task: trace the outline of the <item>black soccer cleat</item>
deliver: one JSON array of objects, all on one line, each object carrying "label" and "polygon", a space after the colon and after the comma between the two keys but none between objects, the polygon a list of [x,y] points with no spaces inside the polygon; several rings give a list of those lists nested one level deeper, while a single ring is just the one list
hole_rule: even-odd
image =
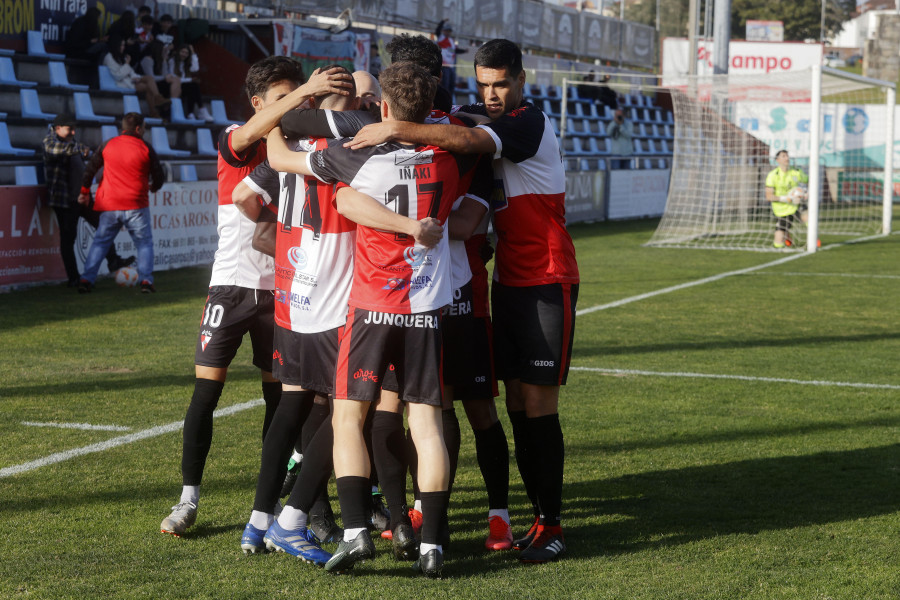
[{"label": "black soccer cleat", "polygon": [[529,547],[523,550],[518,559],[524,563],[544,563],[555,560],[565,552],[566,548],[561,530],[554,534],[548,529],[541,528],[537,535]]},{"label": "black soccer cleat", "polygon": [[379,531],[383,531],[390,528],[390,513],[384,502],[384,497],[382,493],[378,492],[372,492],[372,509],[369,522],[369,528]]},{"label": "black soccer cleat", "polygon": [[357,535],[355,539],[349,542],[342,540],[339,544],[337,549],[330,560],[326,563],[324,569],[335,574],[339,574],[347,572],[353,568],[357,562],[369,559],[374,558],[375,554],[375,546],[369,534],[368,530],[363,530]]},{"label": "black soccer cleat", "polygon": [[419,555],[419,544],[416,539],[411,523],[400,522],[392,531],[392,549],[395,560],[402,561],[413,561],[417,559]]},{"label": "black soccer cleat", "polygon": [[443,559],[443,555],[441,551],[437,549],[432,549],[424,555],[420,556],[418,560],[413,564],[413,569],[422,573],[427,577],[434,579],[438,579],[442,577]]},{"label": "black soccer cleat", "polygon": [[343,529],[336,524],[330,510],[323,514],[311,514],[309,518],[309,528],[322,543],[337,543],[341,541],[343,537]]},{"label": "black soccer cleat", "polygon": [[536,535],[540,522],[540,517],[535,517],[534,523],[525,535],[521,538],[515,539],[512,544],[512,550],[524,550],[530,546]]}]

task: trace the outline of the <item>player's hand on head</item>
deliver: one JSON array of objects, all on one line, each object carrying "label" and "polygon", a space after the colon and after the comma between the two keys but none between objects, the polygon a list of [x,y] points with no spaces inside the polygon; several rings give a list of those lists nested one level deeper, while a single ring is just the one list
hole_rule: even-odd
[{"label": "player's hand on head", "polygon": [[374,146],[393,140],[395,133],[395,122],[386,122],[369,124],[364,127],[350,140],[344,144],[344,148],[356,149]]},{"label": "player's hand on head", "polygon": [[419,226],[417,232],[413,234],[415,241],[422,246],[429,248],[433,247],[442,239],[444,229],[440,222],[434,218],[429,217],[419,220]]},{"label": "player's hand on head", "polygon": [[352,84],[352,76],[342,69],[334,68],[325,71],[320,69],[316,69],[307,81],[308,91],[311,96],[320,96],[335,93],[343,95],[349,95]]}]

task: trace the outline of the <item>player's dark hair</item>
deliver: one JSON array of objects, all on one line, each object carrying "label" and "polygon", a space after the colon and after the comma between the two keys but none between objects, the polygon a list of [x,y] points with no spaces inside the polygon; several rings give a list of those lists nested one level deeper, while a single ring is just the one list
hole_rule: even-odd
[{"label": "player's dark hair", "polygon": [[141,113],[131,112],[126,114],[125,114],[122,120],[122,131],[134,133],[139,126],[143,125],[144,121],[144,117]]},{"label": "player's dark hair", "polygon": [[287,80],[299,86],[303,83],[305,78],[301,64],[297,61],[291,58],[283,56],[271,56],[260,60],[253,64],[248,71],[245,81],[245,87],[248,99],[256,96],[263,97],[271,85]]},{"label": "player's dark hair", "polygon": [[385,47],[390,56],[392,63],[405,61],[412,62],[424,68],[432,75],[437,77],[441,77],[442,58],[440,48],[432,41],[421,35],[412,36],[407,34],[402,34],[394,37]]},{"label": "player's dark hair", "polygon": [[788,151],[786,150],[781,150],[777,152],[775,156],[776,160],[782,154],[788,154]]},{"label": "player's dark hair", "polygon": [[419,65],[411,62],[397,62],[382,71],[379,77],[383,92],[383,96],[390,108],[392,117],[397,120],[421,123],[427,117],[432,108],[434,97],[438,84],[435,78],[425,69]]},{"label": "player's dark hair", "polygon": [[475,54],[474,59],[474,67],[480,66],[492,69],[499,69],[506,68],[509,76],[514,78],[518,76],[523,70],[521,49],[513,42],[506,39],[494,39],[487,42],[480,47]]}]

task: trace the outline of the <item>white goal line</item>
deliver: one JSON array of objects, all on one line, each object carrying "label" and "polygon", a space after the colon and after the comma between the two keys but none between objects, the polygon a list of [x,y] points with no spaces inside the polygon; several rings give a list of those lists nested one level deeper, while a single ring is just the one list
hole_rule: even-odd
[{"label": "white goal line", "polygon": [[[27,472],[38,468],[65,461],[76,457],[98,452],[176,431],[183,428],[184,419],[178,421],[110,439],[102,442],[53,454],[40,459],[0,469],[0,478]],[[214,418],[230,415],[264,404],[264,400],[261,398],[216,410],[213,414]]]}]

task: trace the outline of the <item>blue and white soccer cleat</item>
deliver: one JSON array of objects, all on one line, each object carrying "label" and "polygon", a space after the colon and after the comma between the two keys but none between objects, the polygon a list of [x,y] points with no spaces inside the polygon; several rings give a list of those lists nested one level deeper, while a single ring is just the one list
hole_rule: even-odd
[{"label": "blue and white soccer cleat", "polygon": [[312,532],[306,527],[290,530],[285,529],[276,522],[265,533],[264,540],[268,551],[285,552],[317,566],[323,566],[333,556],[321,548],[318,540]]},{"label": "blue and white soccer cleat", "polygon": [[267,547],[264,538],[266,531],[257,528],[248,522],[242,534],[240,545],[245,554],[266,553]]}]

